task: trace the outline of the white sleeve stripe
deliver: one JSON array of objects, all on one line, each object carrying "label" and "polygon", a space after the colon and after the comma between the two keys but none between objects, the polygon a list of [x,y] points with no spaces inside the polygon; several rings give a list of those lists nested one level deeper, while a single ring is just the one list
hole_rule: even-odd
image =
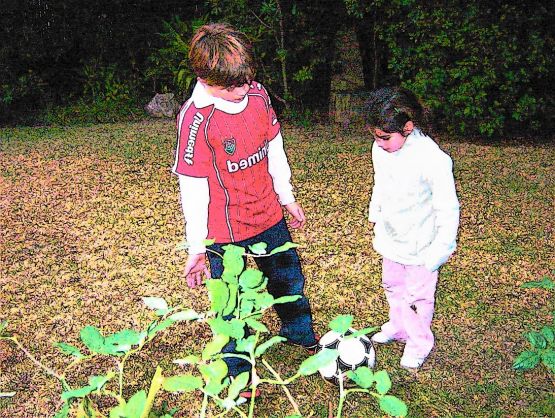
[{"label": "white sleeve stripe", "polygon": [[192,103],[192,98],[190,98],[185,104],[179,113],[179,117],[177,127],[177,137],[174,163],[172,168],[172,172],[176,174],[177,165],[178,165],[179,154],[181,134],[182,123],[185,116],[186,112]]},{"label": "white sleeve stripe", "polygon": [[207,238],[208,230],[208,220],[209,190],[207,178],[198,178],[181,175],[178,175],[180,191],[181,204],[185,220],[185,237],[189,245],[188,254],[196,254],[205,252],[204,240]]},{"label": "white sleeve stripe", "polygon": [[273,180],[274,189],[282,205],[286,205],[295,201],[295,198],[292,191],[293,188],[290,181],[291,179],[291,171],[283,145],[283,139],[281,134],[279,131],[275,138],[269,142],[268,151],[268,170]]}]

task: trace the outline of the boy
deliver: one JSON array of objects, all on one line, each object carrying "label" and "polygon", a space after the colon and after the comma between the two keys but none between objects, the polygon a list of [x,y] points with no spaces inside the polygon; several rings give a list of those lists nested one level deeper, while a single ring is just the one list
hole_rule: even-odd
[{"label": "boy", "polygon": [[[188,287],[194,288],[202,283],[203,277],[220,277],[223,271],[222,259],[208,251],[210,273],[206,267],[206,249],[203,242],[207,237],[216,241],[209,249],[222,253],[222,247],[229,243],[245,247],[258,242],[266,242],[268,251],[292,240],[280,206],[283,205],[292,217],[291,228],[304,227],[305,217],[302,207],[295,201],[290,182],[291,173],[284,150],[279,124],[267,93],[263,86],[253,80],[255,73],[252,49],[245,35],[226,24],[209,24],[198,29],[191,40],[189,59],[198,80],[191,97],[182,107],[177,118],[177,150],[173,170],[179,179],[182,206],[186,223],[186,238],[190,246],[185,271]],[[275,307],[282,324],[280,334],[294,344],[310,349],[316,344],[309,302],[303,294],[304,280],[296,250],[291,249],[286,252],[256,259],[258,266],[268,279],[268,291],[275,297],[300,294],[302,298],[292,303],[282,304]],[[235,358],[225,358],[231,376],[250,370],[248,362]],[[232,352],[235,347],[232,341],[223,351]]]}]

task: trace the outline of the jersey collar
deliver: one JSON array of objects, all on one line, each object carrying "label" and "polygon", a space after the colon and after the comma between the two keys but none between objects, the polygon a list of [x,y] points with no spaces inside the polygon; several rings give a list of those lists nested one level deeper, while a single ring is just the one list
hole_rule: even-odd
[{"label": "jersey collar", "polygon": [[202,108],[213,105],[217,109],[229,114],[237,114],[242,112],[246,107],[248,103],[248,94],[244,97],[242,101],[237,103],[217,98],[209,94],[201,83],[197,82],[195,86],[191,97],[196,108]]}]

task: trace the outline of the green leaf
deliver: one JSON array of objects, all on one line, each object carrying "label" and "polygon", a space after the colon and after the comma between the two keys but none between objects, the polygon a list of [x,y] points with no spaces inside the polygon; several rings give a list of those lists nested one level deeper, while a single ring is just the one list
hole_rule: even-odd
[{"label": "green leaf", "polygon": [[166,318],[166,319],[158,323],[153,327],[148,330],[148,336],[151,340],[155,335],[155,334],[173,325],[175,322],[169,318]]},{"label": "green leaf", "polygon": [[330,329],[340,334],[344,334],[348,331],[352,324],[353,320],[353,316],[351,315],[339,315],[330,322],[329,325]]},{"label": "green leaf", "polygon": [[220,353],[223,347],[229,342],[230,338],[228,335],[221,334],[217,334],[213,336],[213,340],[207,343],[202,353],[202,360],[206,360],[210,359],[214,355]]},{"label": "green leaf", "polygon": [[245,253],[245,249],[241,247],[230,244],[222,247],[223,251],[224,249],[223,262],[224,272],[232,276],[239,276],[244,269],[245,263],[243,257]]},{"label": "green leaf", "polygon": [[375,327],[370,327],[355,331],[355,332],[344,337],[344,339],[358,338],[359,337],[363,335],[368,335],[366,334],[372,333],[377,330],[381,328],[377,326],[373,326]]},{"label": "green leaf", "polygon": [[539,362],[541,358],[540,353],[535,351],[524,351],[516,358],[513,364],[513,368],[517,370],[526,370],[534,368]]},{"label": "green leaf", "polygon": [[99,390],[110,380],[115,376],[115,372],[111,372],[106,375],[94,376],[90,376],[89,379],[89,385],[95,388],[94,391]]},{"label": "green leaf", "polygon": [[65,391],[61,394],[62,401],[66,401],[73,398],[82,398],[88,395],[97,389],[96,387],[91,385],[88,385],[83,387],[71,390]]},{"label": "green leaf", "polygon": [[92,326],[87,326],[82,329],[80,333],[80,337],[82,341],[89,350],[94,353],[98,353],[102,352],[102,349],[104,345],[104,338],[100,332],[96,327]]},{"label": "green leaf", "polygon": [[246,324],[254,330],[263,333],[267,333],[269,332],[266,326],[262,323],[253,318],[249,318],[245,319]]},{"label": "green leaf", "polygon": [[555,350],[545,350],[541,355],[541,358],[544,365],[553,372],[555,372]]},{"label": "green leaf", "polygon": [[265,309],[270,307],[273,306],[275,300],[273,296],[267,292],[258,293],[255,299],[255,309]]},{"label": "green leaf", "polygon": [[377,372],[374,375],[374,380],[376,383],[376,389],[379,394],[384,395],[391,389],[392,384],[390,378],[386,370],[382,370]]},{"label": "green leaf", "polygon": [[254,269],[247,269],[240,275],[239,280],[239,284],[241,288],[245,290],[248,289],[253,289],[258,287],[263,281],[263,274],[261,271]]},{"label": "green leaf", "polygon": [[169,309],[167,302],[163,298],[157,297],[143,297],[142,299],[146,306],[149,308],[154,310],[165,311],[167,312]]},{"label": "green leaf", "polygon": [[70,408],[70,404],[66,402],[62,405],[62,408],[55,414],[53,418],[67,418],[69,415]]},{"label": "green leaf", "polygon": [[146,403],[147,396],[145,390],[141,390],[131,397],[127,403],[125,411],[127,417],[132,418],[138,417],[140,418],[144,410]]},{"label": "green leaf", "polygon": [[280,246],[273,249],[270,253],[270,255],[272,255],[280,252],[284,252],[292,248],[295,248],[299,246],[299,245],[294,243],[288,242],[286,242],[286,243]]},{"label": "green leaf", "polygon": [[230,399],[236,400],[238,397],[242,389],[246,387],[249,381],[250,377],[250,372],[243,372],[235,377],[232,381],[228,389],[228,393],[227,397]]},{"label": "green leaf", "polygon": [[360,367],[353,371],[348,371],[347,376],[360,387],[364,389],[367,389],[371,387],[374,381],[373,376],[373,372],[367,367]]},{"label": "green leaf", "polygon": [[303,296],[299,295],[292,295],[288,296],[283,296],[278,298],[274,300],[273,304],[280,304],[293,302],[301,298]]},{"label": "green leaf", "polygon": [[213,334],[223,334],[236,339],[243,338],[245,333],[245,322],[241,320],[235,318],[230,320],[225,320],[221,317],[215,317],[217,318],[212,318],[207,321],[211,328]]},{"label": "green leaf", "polygon": [[209,279],[205,281],[209,294],[209,298],[211,302],[211,311],[218,313],[222,313],[222,312],[226,307],[229,297],[229,290],[227,284],[221,280],[217,279]]},{"label": "green leaf", "polygon": [[204,389],[208,394],[213,396],[217,396],[222,392],[225,387],[224,383],[219,383],[215,381],[211,381],[205,385]]},{"label": "green leaf", "polygon": [[215,382],[219,383],[227,376],[228,370],[226,363],[221,359],[212,362],[208,364],[199,365],[199,370],[207,382],[215,381]]},{"label": "green leaf", "polygon": [[547,344],[547,340],[546,339],[541,333],[537,332],[530,332],[526,334],[526,336],[532,347],[538,349],[542,349],[546,348]]},{"label": "green leaf", "polygon": [[80,351],[80,350],[73,346],[72,345],[61,342],[59,343],[55,343],[55,346],[59,348],[64,354],[71,355],[79,359],[81,359],[85,357]]},{"label": "green leaf", "polygon": [[188,309],[188,310],[176,312],[167,318],[175,322],[183,321],[187,321],[199,319],[203,317],[203,316],[192,309]]},{"label": "green leaf", "polygon": [[191,392],[200,388],[203,386],[203,381],[200,377],[191,375],[178,375],[175,376],[164,378],[163,385],[164,390],[171,392]]},{"label": "green leaf", "polygon": [[141,341],[144,335],[143,334],[131,329],[125,329],[109,336],[105,337],[105,344],[109,344],[117,346],[123,345],[128,346],[138,345]]},{"label": "green leaf", "polygon": [[245,339],[241,339],[237,340],[237,343],[236,348],[237,352],[243,352],[252,353],[255,347],[256,343],[256,336],[254,335],[250,335],[249,337]]},{"label": "green leaf", "polygon": [[249,245],[249,248],[253,254],[260,255],[266,254],[267,243],[261,242],[253,245]]},{"label": "green leaf", "polygon": [[255,357],[258,357],[265,353],[266,350],[268,349],[272,346],[280,342],[286,341],[286,338],[278,336],[274,336],[265,342],[261,344],[256,348],[255,353]]},{"label": "green leaf", "polygon": [[338,351],[334,349],[328,349],[324,348],[313,356],[309,357],[302,362],[299,368],[299,374],[306,376],[316,373],[319,369],[328,365],[337,359],[339,355]]},{"label": "green leaf", "polygon": [[540,281],[532,281],[526,282],[521,286],[524,288],[541,288],[549,290],[551,290],[555,289],[555,283],[550,279],[546,276]]},{"label": "green leaf", "polygon": [[386,395],[381,397],[379,401],[379,405],[381,410],[387,414],[396,417],[405,417],[408,413],[408,409],[405,403],[401,400],[394,396],[390,395]]},{"label": "green leaf", "polygon": [[555,333],[552,327],[544,326],[540,331],[541,333],[548,343],[549,344],[553,344],[555,341]]},{"label": "green leaf", "polygon": [[236,283],[230,283],[228,284],[229,292],[229,298],[227,304],[225,308],[222,312],[222,315],[231,315],[235,310],[237,306],[238,293],[239,285]]},{"label": "green leaf", "polygon": [[249,315],[253,312],[254,306],[254,301],[252,300],[246,299],[242,299],[240,306],[239,312],[241,317],[244,317]]}]

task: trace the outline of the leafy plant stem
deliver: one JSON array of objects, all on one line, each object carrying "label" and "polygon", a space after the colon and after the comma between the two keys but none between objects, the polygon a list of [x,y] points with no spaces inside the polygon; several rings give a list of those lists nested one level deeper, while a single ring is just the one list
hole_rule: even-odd
[{"label": "leafy plant stem", "polygon": [[17,337],[13,336],[14,337],[0,337],[0,341],[2,339],[13,341],[19,349],[23,351],[28,358],[36,365],[43,370],[48,374],[58,379],[61,383],[64,389],[70,388],[66,381],[64,376],[59,374],[51,368],[43,364],[38,360],[18,341]]},{"label": "leafy plant stem", "polygon": [[162,386],[164,379],[162,374],[162,370],[160,366],[158,366],[152,379],[151,383],[144,408],[140,418],[148,418],[150,414],[150,411],[154,402],[156,395]]},{"label": "leafy plant stem", "polygon": [[62,377],[63,376],[65,377],[69,371],[70,370],[77,365],[82,362],[86,360],[88,360],[96,356],[94,355],[96,354],[92,354],[90,355],[75,359],[64,369]]},{"label": "leafy plant stem", "polygon": [[[205,418],[206,416],[206,412],[208,405],[208,401],[209,397],[210,397],[217,401],[221,402],[223,400],[218,397],[208,393],[205,390],[201,389],[200,390],[203,394],[204,395],[200,413],[199,418]],[[248,418],[246,414],[239,408],[235,406],[230,407],[239,415],[244,418]],[[218,416],[222,416],[227,414],[226,410],[224,412],[218,415]]]},{"label": "leafy plant stem", "polygon": [[342,410],[345,399],[347,394],[346,393],[344,389],[343,379],[343,375],[339,375],[339,379],[340,397],[338,406],[336,418],[340,418],[342,414]]},{"label": "leafy plant stem", "polygon": [[222,355],[221,353],[221,358],[239,358],[247,361],[252,364],[252,362],[251,358],[245,355],[238,354],[234,353],[223,353]]},{"label": "leafy plant stem", "polygon": [[122,362],[118,362],[119,383],[119,394],[120,398],[122,396],[123,388],[123,378],[124,364],[124,360],[120,361]]},{"label": "leafy plant stem", "polygon": [[281,385],[294,410],[297,415],[302,416],[297,403],[291,394],[285,383],[277,371],[274,370],[268,362],[264,359],[261,360],[263,364],[274,376],[279,384]]},{"label": "leafy plant stem", "polygon": [[208,404],[208,395],[204,390],[203,393],[203,399],[200,413],[199,417],[201,418],[205,418]]}]

